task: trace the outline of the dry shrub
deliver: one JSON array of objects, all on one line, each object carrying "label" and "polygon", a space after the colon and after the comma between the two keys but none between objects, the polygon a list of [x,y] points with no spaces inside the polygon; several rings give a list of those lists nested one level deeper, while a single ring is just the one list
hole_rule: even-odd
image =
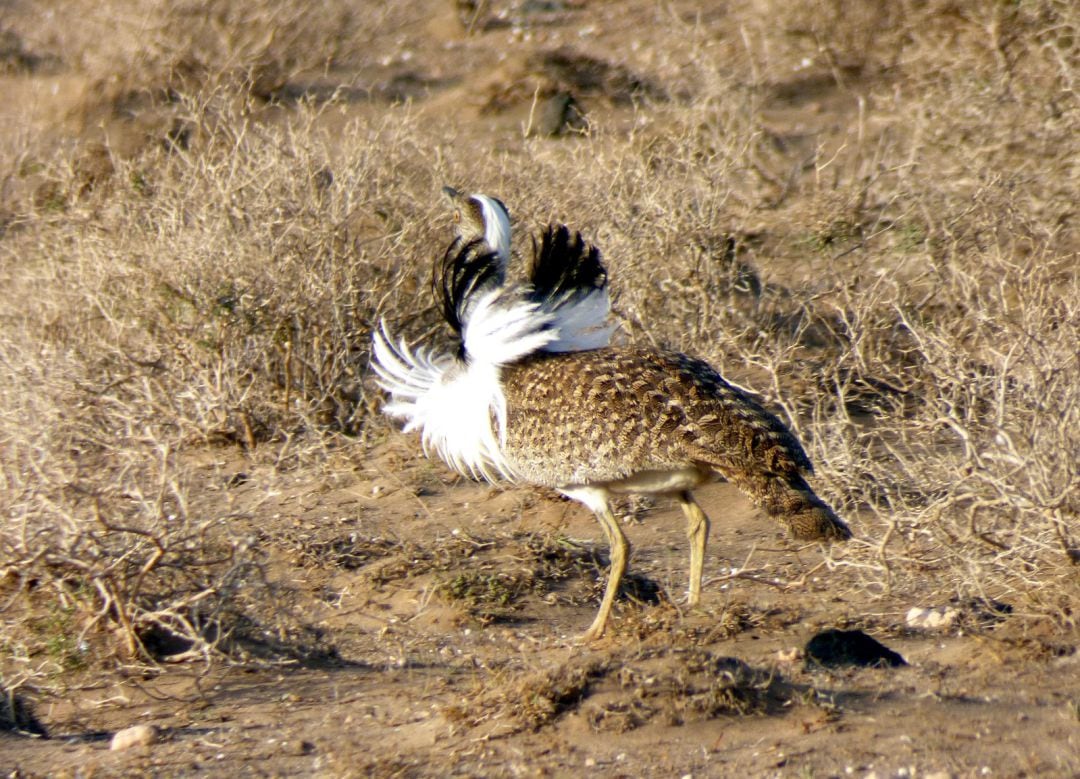
[{"label": "dry shrub", "polygon": [[[0,541],[6,561],[27,589],[44,589],[85,614],[83,635],[103,618],[120,623],[126,653],[140,650],[140,637],[152,624],[201,647],[222,637],[219,609],[243,605],[239,590],[259,586],[259,554],[233,529],[227,509],[199,505],[201,474],[184,458],[196,446],[232,441],[250,450],[263,441],[286,442],[306,430],[359,432],[368,410],[362,383],[371,323],[387,298],[406,304],[393,291],[421,287],[404,246],[427,243],[422,219],[408,218],[428,196],[388,191],[387,155],[378,155],[380,128],[355,129],[349,147],[332,152],[310,123],[278,130],[254,126],[227,101],[210,98],[187,105],[201,140],[186,154],[152,149],[131,162],[118,161],[113,184],[84,193],[62,159],[55,167],[59,199],[54,206],[26,211],[5,239],[4,285],[15,304],[6,316],[0,358],[11,378],[2,386],[3,511],[9,522]],[[395,127],[395,152],[406,155],[408,143]]]},{"label": "dry shrub", "polygon": [[[885,98],[836,73],[830,85],[862,99],[868,116],[879,109],[878,128],[861,123],[810,149],[811,174],[774,187],[770,167],[803,149],[770,156],[747,137],[768,127],[741,127],[731,114],[736,94],[727,83],[703,76],[694,106],[673,109],[665,126],[670,140],[647,140],[642,149],[663,148],[661,169],[637,169],[643,150],[619,161],[621,196],[637,207],[664,204],[653,213],[629,221],[609,252],[620,312],[630,320],[632,335],[702,353],[738,381],[747,381],[779,408],[807,443],[826,494],[848,512],[865,511],[859,534],[843,562],[871,588],[910,595],[926,588],[930,570],[937,595],[1010,597],[1026,616],[1049,617],[1064,629],[1075,629],[1080,593],[1075,573],[1080,486],[1078,249],[1073,196],[1080,106],[1067,96],[1080,65],[1068,43],[1080,28],[1080,19],[1071,4],[1048,2],[1019,6],[982,3],[961,14],[933,4],[887,18],[873,34],[891,46],[865,48],[865,57],[897,56],[905,67],[882,78],[899,90],[899,119]],[[813,35],[825,45],[845,46],[840,13],[815,17]],[[817,96],[803,93],[765,92],[764,107],[774,109]],[[960,41],[943,63],[935,53],[942,29]],[[774,23],[769,51],[799,52],[778,44],[792,30]],[[779,210],[772,222],[762,205]],[[651,134],[647,120],[637,142]]]},{"label": "dry shrub", "polygon": [[[955,254],[955,244],[941,252],[925,288],[882,292],[880,299],[863,298],[843,315],[853,343],[828,375],[841,404],[848,400],[852,376],[872,376],[891,389],[876,402],[872,426],[836,414],[821,428],[825,438],[818,457],[831,472],[858,474],[844,485],[849,499],[866,506],[885,523],[887,531],[877,542],[884,571],[906,570],[889,542],[902,539],[903,559],[919,559],[921,567],[951,574],[941,579],[963,595],[1023,595],[1025,606],[1075,626],[1076,517],[1080,511],[1080,480],[1076,455],[1080,448],[1080,366],[1075,346],[1080,338],[1080,313],[1076,301],[1080,288],[1074,258],[1041,251],[1036,258],[1021,260],[1023,233],[1016,229],[1005,248],[996,245]],[[988,230],[1001,230],[1002,212],[982,213]],[[1038,582],[1059,582],[1050,595]],[[898,346],[905,352],[902,361],[894,356]],[[884,317],[883,305],[894,309]]]},{"label": "dry shrub", "polygon": [[358,14],[354,5],[344,2],[324,4],[317,13],[293,3],[270,0],[248,3],[233,3],[220,0],[189,0],[179,3],[156,0],[119,0],[105,4],[75,0],[65,0],[45,6],[17,3],[11,18],[29,50],[61,60],[68,68],[85,74],[94,86],[93,94],[108,99],[118,111],[130,113],[156,102],[174,99],[177,95],[222,86],[240,87],[254,96],[269,98],[278,94],[292,80],[357,62],[357,53],[372,37],[392,31],[402,23],[402,13],[392,7]]}]

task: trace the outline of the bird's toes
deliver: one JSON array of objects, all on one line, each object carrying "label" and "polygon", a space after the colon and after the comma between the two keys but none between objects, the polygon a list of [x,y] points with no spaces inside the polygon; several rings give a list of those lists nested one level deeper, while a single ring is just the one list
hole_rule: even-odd
[{"label": "bird's toes", "polygon": [[594,643],[604,635],[604,626],[600,626],[598,627],[594,625],[578,637],[575,643],[582,646]]}]

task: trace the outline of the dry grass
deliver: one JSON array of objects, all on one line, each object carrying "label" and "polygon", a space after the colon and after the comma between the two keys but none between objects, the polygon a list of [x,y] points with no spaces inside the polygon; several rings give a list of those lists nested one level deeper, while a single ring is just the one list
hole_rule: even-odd
[{"label": "dry grass", "polygon": [[[205,497],[198,453],[224,445],[285,468],[316,461],[347,438],[365,443],[385,431],[366,369],[370,328],[383,315],[419,337],[439,324],[425,294],[430,264],[447,237],[437,187],[450,181],[504,196],[527,229],[550,218],[565,219],[601,246],[610,265],[625,338],[681,347],[707,358],[782,410],[808,445],[825,496],[854,521],[859,539],[834,563],[874,592],[935,584],[940,594],[1011,599],[1019,614],[1076,630],[1080,552],[1080,283],[1076,205],[1080,13],[1071,2],[907,4],[884,15],[865,3],[833,3],[823,16],[749,0],[732,6],[736,34],[724,36],[691,15],[665,14],[655,35],[684,42],[653,61],[628,63],[663,84],[672,99],[595,111],[587,136],[566,141],[505,136],[497,154],[473,159],[454,144],[469,131],[401,106],[349,112],[356,95],[314,89],[341,70],[374,67],[352,54],[358,41],[409,28],[407,15],[364,23],[345,8],[297,24],[288,4],[115,4],[112,19],[140,20],[112,39],[66,27],[31,34],[29,6],[14,11],[15,70],[58,58],[97,86],[78,111],[141,139],[131,151],[52,137],[4,146],[0,283],[5,301],[0,336],[0,493],[3,614],[12,629],[5,650],[46,674],[105,657],[152,659],[161,641],[208,655],[223,637],[270,623],[263,553],[224,506]],[[787,130],[783,114],[815,99],[842,102],[841,124],[806,137]]]},{"label": "dry grass", "polygon": [[442,713],[452,722],[460,722],[474,728],[484,727],[490,736],[504,736],[524,730],[537,730],[575,708],[588,693],[590,685],[609,670],[605,663],[594,658],[573,660],[552,668],[516,673],[499,674],[494,679],[478,685],[473,695]]},{"label": "dry grass", "polygon": [[738,659],[717,655],[698,648],[666,648],[619,652],[603,659],[592,656],[575,657],[554,667],[496,674],[486,678],[471,695],[443,713],[449,720],[480,729],[486,738],[501,737],[524,730],[537,730],[579,709],[591,730],[598,732],[626,732],[655,719],[669,726],[722,716],[748,716],[775,713],[794,702],[796,692],[775,673],[753,668]]}]

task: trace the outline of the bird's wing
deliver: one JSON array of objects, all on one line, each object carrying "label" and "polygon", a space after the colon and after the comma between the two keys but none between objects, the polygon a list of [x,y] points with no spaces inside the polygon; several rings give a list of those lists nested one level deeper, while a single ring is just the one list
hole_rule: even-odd
[{"label": "bird's wing", "polygon": [[529,274],[530,289],[525,297],[553,316],[552,325],[559,335],[543,349],[549,352],[566,352],[592,350],[609,345],[615,326],[610,320],[610,301],[607,272],[603,264],[600,251],[594,246],[584,241],[579,233],[571,234],[566,225],[550,225],[542,231],[539,243],[533,238],[533,256]]}]

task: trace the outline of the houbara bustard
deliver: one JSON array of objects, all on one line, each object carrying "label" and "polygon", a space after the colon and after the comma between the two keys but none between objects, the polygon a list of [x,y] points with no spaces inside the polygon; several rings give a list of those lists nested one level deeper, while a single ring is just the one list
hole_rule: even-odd
[{"label": "houbara bustard", "polygon": [[436,267],[433,290],[461,344],[455,352],[442,354],[392,341],[384,321],[373,335],[373,367],[390,398],[383,413],[406,421],[405,431],[420,430],[425,453],[433,451],[462,475],[551,487],[593,510],[610,546],[610,571],[599,611],[582,639],[591,641],[603,634],[631,549],[610,507],[613,494],[669,494],[675,496],[687,518],[690,543],[689,605],[698,604],[710,521],[694,499],[691,490],[719,476],[739,486],[752,501],[783,522],[797,539],[849,539],[850,530],[804,481],[813,468],[800,443],[776,417],[702,361],[678,353],[643,347],[609,347],[610,327],[594,348],[568,343],[553,351],[580,317],[582,305],[602,291],[607,305],[606,276],[598,251],[562,226],[549,226],[534,245],[531,267],[524,286],[505,284],[506,260],[483,238],[460,234]]}]

